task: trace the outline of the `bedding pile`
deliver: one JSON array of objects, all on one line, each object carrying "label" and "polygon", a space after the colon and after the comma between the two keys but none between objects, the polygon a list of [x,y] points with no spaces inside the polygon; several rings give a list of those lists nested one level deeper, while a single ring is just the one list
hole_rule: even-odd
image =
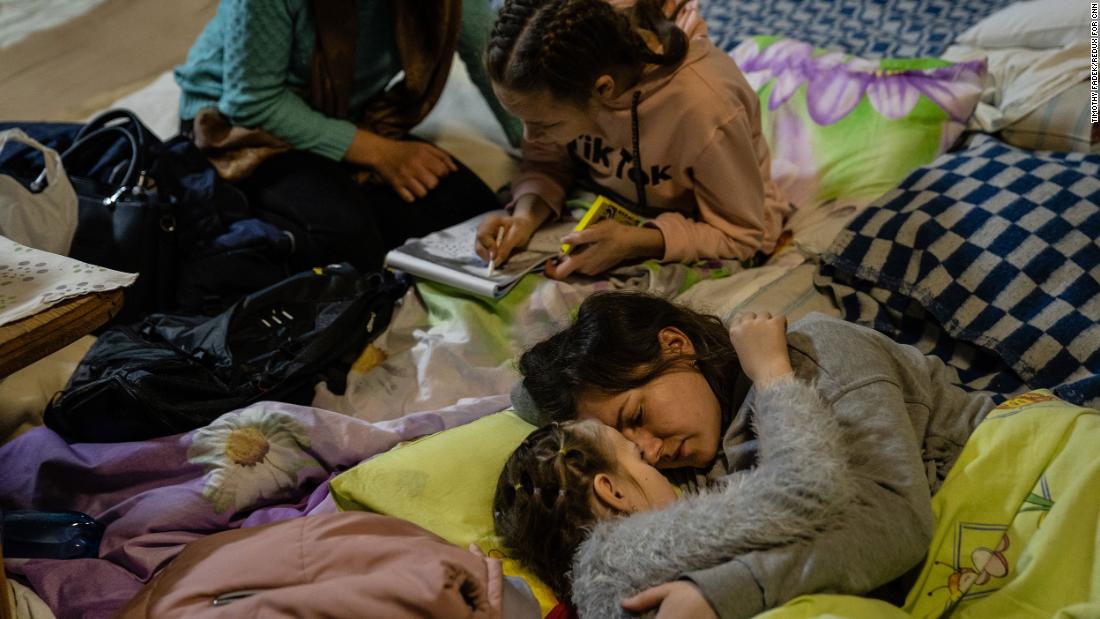
[{"label": "bedding pile", "polygon": [[1058,396],[1075,403],[1100,408],[1100,155],[1024,151],[980,134],[966,149],[940,157],[933,165],[920,169],[858,216],[823,256],[816,284],[831,291],[847,320],[871,326],[950,362],[968,386],[1007,395],[1025,388],[1051,387]]},{"label": "bedding pile", "polygon": [[48,428],[36,428],[0,447],[0,495],[5,509],[75,510],[90,514],[106,526],[98,559],[6,559],[6,569],[25,578],[58,617],[89,619],[112,617],[155,573],[173,559],[186,544],[215,532],[266,524],[297,517],[338,511],[329,496],[327,481],[339,472],[406,441],[461,425],[507,407],[507,396],[463,401],[447,409],[407,416],[392,422],[373,424],[331,411],[265,401],[225,415],[207,426],[188,433],[140,442],[105,444],[67,444]]}]

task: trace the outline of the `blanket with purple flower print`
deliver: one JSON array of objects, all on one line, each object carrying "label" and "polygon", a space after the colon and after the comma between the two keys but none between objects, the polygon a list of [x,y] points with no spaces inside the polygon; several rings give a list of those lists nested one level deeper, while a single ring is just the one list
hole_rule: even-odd
[{"label": "blanket with purple flower print", "polygon": [[328,480],[338,473],[403,442],[469,422],[509,406],[507,395],[464,400],[447,409],[409,415],[393,421],[374,423],[319,409],[264,401],[222,416],[207,426],[188,433],[146,441],[112,444],[66,444],[55,432],[41,426],[0,447],[0,506],[5,510],[74,510],[89,514],[106,526],[98,558],[62,560],[6,559],[6,568],[26,580],[61,619],[111,617],[161,568],[189,542],[211,533],[337,510],[328,493]]}]

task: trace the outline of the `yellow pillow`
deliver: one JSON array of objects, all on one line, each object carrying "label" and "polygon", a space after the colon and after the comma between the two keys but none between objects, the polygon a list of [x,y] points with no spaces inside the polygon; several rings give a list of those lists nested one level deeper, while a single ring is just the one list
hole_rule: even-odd
[{"label": "yellow pillow", "polygon": [[461,547],[476,543],[487,555],[502,557],[505,575],[520,576],[530,585],[545,616],[558,602],[550,589],[511,559],[504,558],[493,524],[492,503],[498,478],[508,457],[535,428],[511,411],[504,411],[397,447],[360,464],[333,479],[330,484],[331,493],[341,510],[364,510],[394,516],[410,521]]}]

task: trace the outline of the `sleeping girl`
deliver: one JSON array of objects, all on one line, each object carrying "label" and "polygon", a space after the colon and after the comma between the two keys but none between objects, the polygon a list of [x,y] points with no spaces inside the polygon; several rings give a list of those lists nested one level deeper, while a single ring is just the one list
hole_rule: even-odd
[{"label": "sleeping girl", "polygon": [[[516,408],[527,418],[550,425],[533,433],[509,459],[498,485],[493,517],[505,545],[563,597],[571,598],[582,617],[608,617],[659,609],[660,617],[748,617],[803,594],[822,591],[863,594],[889,583],[920,563],[932,533],[931,494],[939,486],[970,432],[994,405],[988,395],[964,392],[950,383],[951,373],[939,361],[866,328],[813,315],[786,329],[783,318],[749,315],[736,320],[728,332],[718,320],[642,293],[608,293],[586,299],[573,326],[539,344],[522,357],[523,388],[513,395]],[[679,498],[656,469],[684,469],[696,473],[696,487]]]}]

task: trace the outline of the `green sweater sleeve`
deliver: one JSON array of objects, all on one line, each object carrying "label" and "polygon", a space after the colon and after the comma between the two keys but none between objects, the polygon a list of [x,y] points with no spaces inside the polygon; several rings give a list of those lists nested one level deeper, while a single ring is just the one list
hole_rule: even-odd
[{"label": "green sweater sleeve", "polygon": [[515,147],[519,146],[522,133],[522,126],[519,120],[512,116],[501,106],[492,89],[485,65],[485,55],[495,14],[486,0],[464,0],[462,22],[458,46],[458,52],[472,81],[482,94],[501,126],[509,142]]},{"label": "green sweater sleeve", "polygon": [[287,85],[294,28],[292,13],[286,2],[278,0],[224,0],[221,10],[225,12],[225,31],[223,77],[224,91],[218,103],[218,110],[238,126],[263,128],[287,141],[297,149],[307,150],[335,160],[342,159],[354,138],[355,126],[350,121],[331,118],[313,109]]}]

